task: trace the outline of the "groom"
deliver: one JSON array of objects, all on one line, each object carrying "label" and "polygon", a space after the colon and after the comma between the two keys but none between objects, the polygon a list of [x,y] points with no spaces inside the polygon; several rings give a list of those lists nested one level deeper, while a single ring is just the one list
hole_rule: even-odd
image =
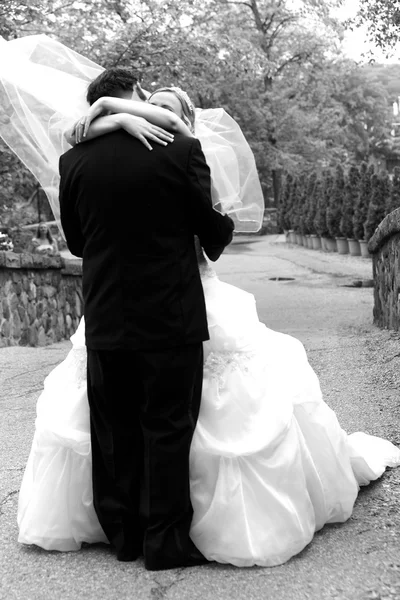
[{"label": "groom", "polygon": [[[210,173],[198,140],[176,134],[174,142],[167,147],[155,144],[151,153],[140,142],[123,131],[118,131],[75,146],[60,158],[60,200],[62,224],[70,251],[83,259],[83,289],[88,361],[88,394],[91,424],[94,506],[101,524],[120,561],[131,561],[144,554],[146,569],[155,570],[199,564],[206,561],[189,538],[192,511],[189,486],[189,450],[200,406],[203,371],[202,341],[209,339],[204,299],[194,244],[196,234],[209,258],[215,261],[232,238],[233,221],[212,209],[210,189]],[[124,69],[111,69],[102,73],[89,87],[94,98],[104,95],[131,97],[136,78]]]}]

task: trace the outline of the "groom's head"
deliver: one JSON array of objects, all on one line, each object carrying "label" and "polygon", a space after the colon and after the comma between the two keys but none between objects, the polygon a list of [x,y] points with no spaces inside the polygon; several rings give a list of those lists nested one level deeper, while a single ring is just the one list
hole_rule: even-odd
[{"label": "groom's head", "polygon": [[132,69],[121,67],[112,67],[103,71],[97,78],[92,81],[88,87],[86,99],[90,105],[100,98],[105,96],[109,96],[135,100],[145,100],[146,98],[142,96],[141,88],[137,85],[140,78],[139,73]]}]

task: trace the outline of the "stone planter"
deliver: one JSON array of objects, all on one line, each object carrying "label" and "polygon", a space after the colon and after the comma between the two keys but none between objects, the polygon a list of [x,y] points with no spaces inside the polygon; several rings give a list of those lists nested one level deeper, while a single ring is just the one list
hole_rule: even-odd
[{"label": "stone planter", "polygon": [[295,230],[289,230],[289,242],[293,244],[297,243],[296,242],[296,235],[294,231]]},{"label": "stone planter", "polygon": [[310,239],[312,244],[312,248],[316,250],[320,250],[322,248],[321,243],[321,238],[318,236],[314,234],[311,234]]},{"label": "stone planter", "polygon": [[348,254],[349,252],[349,246],[347,238],[343,237],[336,237],[337,250],[338,254]]},{"label": "stone planter", "polygon": [[361,250],[359,241],[354,239],[348,239],[349,251],[350,255],[353,256],[360,256],[361,254]]},{"label": "stone planter", "polygon": [[303,242],[302,235],[297,233],[295,234],[296,236],[296,243],[299,245],[303,245]]},{"label": "stone planter", "polygon": [[325,251],[329,252],[333,252],[337,251],[337,247],[336,240],[332,238],[324,237],[324,239]]},{"label": "stone planter", "polygon": [[312,247],[312,240],[310,235],[308,235],[306,236],[307,242],[307,248],[312,249],[313,245]]},{"label": "stone planter", "polygon": [[304,235],[302,235],[302,245],[307,248],[308,248],[308,236]]},{"label": "stone planter", "polygon": [[368,249],[368,242],[364,240],[359,240],[361,252],[361,256],[364,258],[371,258],[372,255],[370,253]]}]

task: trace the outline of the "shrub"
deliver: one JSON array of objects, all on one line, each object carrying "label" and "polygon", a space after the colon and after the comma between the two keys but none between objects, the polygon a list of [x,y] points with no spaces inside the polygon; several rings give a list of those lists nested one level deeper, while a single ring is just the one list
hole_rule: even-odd
[{"label": "shrub", "polygon": [[313,173],[308,176],[306,188],[306,202],[304,224],[306,234],[312,234],[315,230],[314,225],[314,221],[316,210],[316,197],[315,193],[317,181],[317,177],[316,173]]},{"label": "shrub", "polygon": [[298,231],[298,196],[299,182],[298,178],[294,178],[291,189],[290,197],[289,202],[290,206],[289,211],[289,218],[292,230]]},{"label": "shrub", "polygon": [[307,198],[307,180],[305,175],[301,175],[299,179],[297,191],[297,224],[298,230],[302,235],[306,235],[306,224],[305,219],[308,205]]},{"label": "shrub", "polygon": [[371,178],[374,173],[374,166],[372,165],[368,166],[367,163],[363,162],[360,168],[359,191],[356,203],[354,207],[353,224],[353,234],[355,239],[360,240],[364,240],[364,224],[366,220],[371,192]]},{"label": "shrub", "polygon": [[344,199],[345,183],[343,168],[339,164],[336,168],[331,192],[327,206],[326,217],[327,227],[331,238],[333,238],[341,236],[340,224]]},{"label": "shrub", "polygon": [[321,191],[319,196],[317,200],[317,207],[314,222],[315,229],[316,233],[320,236],[326,237],[330,234],[327,227],[326,214],[328,201],[330,197],[331,192],[333,183],[333,179],[331,174],[328,170],[323,176],[321,183]]},{"label": "shrub", "polygon": [[290,214],[290,206],[291,190],[293,183],[293,178],[291,174],[287,173],[284,179],[283,185],[281,191],[278,205],[278,209],[277,222],[279,228],[286,231],[291,229]]},{"label": "shrub", "polygon": [[340,222],[340,229],[341,233],[344,237],[352,239],[354,235],[353,219],[355,206],[358,198],[360,181],[360,171],[356,166],[352,166],[349,171],[346,181],[344,198],[342,212],[342,216]]},{"label": "shrub", "polygon": [[400,207],[400,168],[396,166],[394,170],[392,184],[390,193],[388,196],[388,200],[386,204],[385,209],[386,214],[388,214],[394,210]]},{"label": "shrub", "polygon": [[374,174],[371,181],[371,189],[370,200],[367,212],[367,217],[364,226],[364,238],[367,242],[371,238],[376,228],[385,216],[385,206],[389,190],[389,181],[387,173],[381,173],[380,175]]}]

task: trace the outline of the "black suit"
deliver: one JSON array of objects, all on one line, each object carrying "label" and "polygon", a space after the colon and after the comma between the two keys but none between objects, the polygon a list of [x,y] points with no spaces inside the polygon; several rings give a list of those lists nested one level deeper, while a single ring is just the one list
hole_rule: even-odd
[{"label": "black suit", "polygon": [[[124,132],[120,131],[82,144],[65,153],[60,160],[60,197],[61,219],[70,252],[83,258],[83,289],[88,357],[88,395],[91,412],[94,500],[100,523],[122,559],[140,555],[143,530],[145,562],[150,568],[179,562],[190,547],[188,533],[192,515],[189,493],[188,461],[190,445],[200,405],[202,377],[202,342],[208,338],[204,298],[194,247],[195,234],[210,258],[215,261],[232,238],[233,222],[212,209],[210,193],[210,175],[198,140],[178,135],[168,147],[157,146],[151,151]],[[142,485],[142,495],[139,506],[140,481]]]}]

